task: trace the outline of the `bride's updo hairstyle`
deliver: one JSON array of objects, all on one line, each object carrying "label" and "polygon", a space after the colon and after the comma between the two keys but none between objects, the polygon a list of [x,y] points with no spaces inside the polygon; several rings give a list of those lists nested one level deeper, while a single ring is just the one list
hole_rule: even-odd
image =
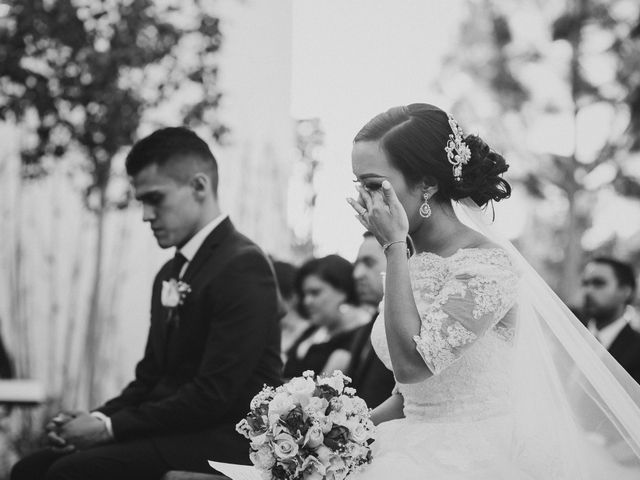
[{"label": "bride's updo hairstyle", "polygon": [[509,168],[503,157],[491,149],[478,135],[468,135],[463,139],[471,153],[468,163],[462,165],[461,178],[456,180],[453,173],[453,166],[448,160],[445,148],[452,130],[446,113],[437,107],[427,104],[412,104],[407,106],[394,107],[370,120],[356,135],[354,142],[367,141],[378,141],[386,153],[392,165],[402,173],[408,185],[414,187],[423,181],[429,185],[438,184],[436,199],[443,201],[458,200],[469,197],[479,206],[483,206],[492,200],[499,201],[510,196],[511,186],[501,176]]}]

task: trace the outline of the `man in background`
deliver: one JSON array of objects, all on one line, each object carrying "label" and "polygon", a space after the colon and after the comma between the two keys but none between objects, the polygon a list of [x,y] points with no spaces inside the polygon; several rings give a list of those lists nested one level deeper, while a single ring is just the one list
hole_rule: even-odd
[{"label": "man in background", "polygon": [[372,313],[370,322],[359,329],[352,345],[352,358],[346,374],[352,378],[352,387],[356,389],[357,395],[364,399],[370,408],[375,408],[390,396],[395,383],[392,372],[384,366],[373,349],[370,338],[371,331],[374,322],[378,315],[378,308],[383,296],[383,274],[386,268],[386,258],[379,244],[370,232],[365,232],[356,260],[353,274],[359,299],[363,306],[369,306]]},{"label": "man in background", "polygon": [[638,328],[638,313],[631,305],[635,296],[636,288],[636,277],[631,265],[609,257],[595,257],[585,265],[582,276],[582,289],[583,299],[582,314],[583,320],[591,332],[618,362],[636,381],[640,383],[640,334],[634,327]]}]

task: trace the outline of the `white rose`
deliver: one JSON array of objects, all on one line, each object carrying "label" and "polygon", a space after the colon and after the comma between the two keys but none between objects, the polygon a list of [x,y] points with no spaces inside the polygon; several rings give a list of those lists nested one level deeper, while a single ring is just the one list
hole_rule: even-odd
[{"label": "white rose", "polygon": [[269,469],[275,465],[276,459],[273,455],[272,450],[267,446],[265,446],[256,451],[251,451],[249,455],[251,461],[257,468],[262,469]]},{"label": "white rose", "polygon": [[278,417],[283,414],[287,413],[295,407],[295,405],[290,395],[286,392],[282,392],[276,394],[273,399],[269,402],[268,413],[269,418]]},{"label": "white rose", "polygon": [[178,287],[177,281],[174,279],[170,279],[172,280],[162,282],[161,301],[162,305],[166,307],[173,308],[178,306],[180,302],[180,293]]},{"label": "white rose", "polygon": [[315,382],[310,378],[295,377],[285,385],[286,389],[303,407],[308,404],[316,388]]},{"label": "white rose", "polygon": [[349,431],[349,438],[355,442],[361,444],[365,442],[370,436],[370,432],[367,430],[363,424],[356,420],[348,420],[345,425]]},{"label": "white rose", "polygon": [[303,444],[304,446],[308,446],[311,448],[315,448],[322,444],[324,437],[323,433],[322,428],[319,424],[315,423],[306,432]]},{"label": "white rose", "polygon": [[296,456],[298,452],[298,446],[296,442],[292,436],[288,434],[282,433],[274,438],[273,446],[276,457],[280,459],[284,460],[292,458]]}]

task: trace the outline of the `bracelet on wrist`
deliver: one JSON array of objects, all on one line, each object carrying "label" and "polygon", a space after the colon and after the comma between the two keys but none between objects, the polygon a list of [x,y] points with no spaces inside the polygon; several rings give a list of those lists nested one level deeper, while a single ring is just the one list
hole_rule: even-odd
[{"label": "bracelet on wrist", "polygon": [[398,241],[394,241],[383,244],[382,249],[384,254],[386,254],[389,248],[394,245],[397,244],[404,244],[406,249],[407,242],[405,241],[407,240],[396,240]]}]

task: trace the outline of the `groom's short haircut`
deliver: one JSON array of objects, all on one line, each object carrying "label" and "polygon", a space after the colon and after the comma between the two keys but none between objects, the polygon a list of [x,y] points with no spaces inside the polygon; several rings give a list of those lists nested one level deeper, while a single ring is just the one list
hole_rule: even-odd
[{"label": "groom's short haircut", "polygon": [[196,160],[201,168],[210,176],[213,193],[217,194],[218,180],[218,171],[216,159],[206,143],[194,132],[184,127],[170,127],[157,130],[148,136],[135,143],[127,156],[125,164],[128,175],[134,176],[148,166],[154,164],[163,166],[172,161],[190,158]]}]

